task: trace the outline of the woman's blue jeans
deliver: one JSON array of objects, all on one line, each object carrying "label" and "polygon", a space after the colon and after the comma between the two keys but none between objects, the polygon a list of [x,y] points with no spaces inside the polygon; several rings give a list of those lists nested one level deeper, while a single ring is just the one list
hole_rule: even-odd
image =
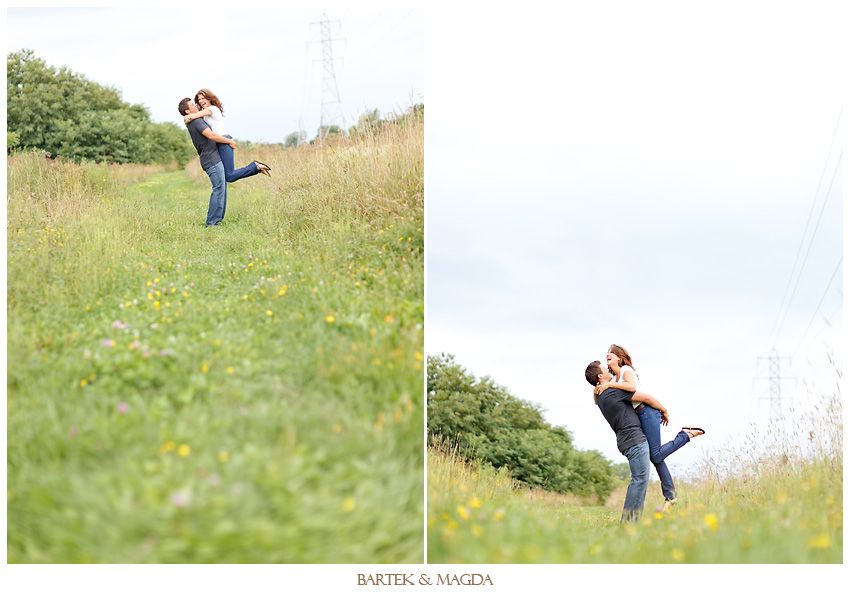
[{"label": "woman's blue jeans", "polygon": [[651,463],[654,464],[661,483],[662,493],[666,499],[674,499],[676,494],[673,479],[664,460],[671,454],[689,442],[690,438],[685,431],[680,431],[673,440],[662,445],[660,437],[661,412],[649,406],[645,406],[637,412],[643,431],[646,436],[649,446]]},{"label": "woman's blue jeans", "polygon": [[[235,169],[234,160],[234,151],[228,144],[218,143],[218,149],[220,157],[224,166],[225,176],[226,182],[234,182],[241,179],[259,174],[259,169],[256,163],[252,161],[249,165],[239,169]],[[225,135],[229,139],[233,138],[229,135]]]}]

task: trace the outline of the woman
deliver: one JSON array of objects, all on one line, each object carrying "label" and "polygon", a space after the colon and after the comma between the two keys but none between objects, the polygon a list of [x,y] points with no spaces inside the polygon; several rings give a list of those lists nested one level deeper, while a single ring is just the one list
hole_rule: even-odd
[{"label": "woman", "polygon": [[[229,139],[233,139],[226,131],[223,120],[223,107],[217,96],[207,89],[200,89],[193,99],[200,109],[197,113],[186,115],[183,120],[187,124],[197,118],[203,117],[206,124],[210,126],[213,132]],[[234,155],[233,150],[229,145],[218,143],[218,149],[225,171],[225,178],[227,182],[234,182],[240,179],[262,173],[270,177],[270,167],[262,162],[256,161],[244,168],[234,169]]]},{"label": "woman", "polygon": [[[660,425],[667,425],[669,421],[667,410],[656,400],[653,401],[660,407],[655,408],[640,402],[632,401],[650,448],[650,459],[655,466],[661,483],[662,492],[665,498],[665,511],[676,502],[675,484],[664,460],[671,454],[686,444],[693,438],[705,433],[702,429],[694,427],[683,427],[673,440],[662,445],[660,439]],[[600,384],[595,391],[597,395],[608,388],[616,388],[634,392],[644,397],[652,397],[637,391],[637,376],[629,353],[619,345],[612,344],[607,353],[606,359],[609,370],[616,380]]]}]

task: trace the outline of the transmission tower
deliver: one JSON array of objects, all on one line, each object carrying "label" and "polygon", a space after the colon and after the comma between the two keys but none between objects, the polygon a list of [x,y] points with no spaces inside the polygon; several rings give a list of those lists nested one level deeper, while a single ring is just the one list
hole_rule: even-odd
[{"label": "transmission tower", "polygon": [[320,143],[327,135],[327,128],[333,124],[337,124],[344,131],[344,118],[335,75],[332,48],[334,41],[345,41],[345,39],[332,39],[331,34],[331,23],[340,21],[330,21],[324,12],[319,22],[312,22],[311,25],[320,25],[321,35],[323,71],[323,83],[321,105],[321,115],[319,133]]},{"label": "transmission tower", "polygon": [[[762,380],[767,379],[769,382],[769,395],[763,395],[759,397],[759,402],[767,401],[769,404],[769,420],[779,424],[784,436],[784,420],[783,401],[787,398],[783,395],[782,388],[782,381],[792,379],[796,380],[796,377],[783,377],[781,374],[782,362],[786,361],[790,364],[790,358],[780,357],[774,346],[767,356],[758,357],[759,361],[767,360],[768,364],[768,376],[755,377]],[[786,399],[793,400],[792,395]]]}]

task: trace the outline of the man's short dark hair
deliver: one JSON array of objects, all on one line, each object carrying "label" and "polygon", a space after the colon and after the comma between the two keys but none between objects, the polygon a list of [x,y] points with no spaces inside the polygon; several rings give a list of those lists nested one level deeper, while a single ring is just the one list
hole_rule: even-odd
[{"label": "man's short dark hair", "polygon": [[187,97],[181,100],[178,107],[181,116],[185,116],[186,112],[189,108],[189,103],[191,103],[192,99]]},{"label": "man's short dark hair", "polygon": [[598,383],[600,378],[597,376],[604,373],[600,360],[596,360],[591,363],[587,366],[585,376],[587,380],[591,385],[595,387]]}]

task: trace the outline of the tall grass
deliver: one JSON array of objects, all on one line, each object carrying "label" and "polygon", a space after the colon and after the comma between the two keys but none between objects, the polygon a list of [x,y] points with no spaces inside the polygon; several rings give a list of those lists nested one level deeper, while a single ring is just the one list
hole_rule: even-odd
[{"label": "tall grass", "polygon": [[[8,420],[7,550],[9,562],[242,562],[417,563],[423,561],[422,517],[423,277],[422,124],[409,130],[385,131],[385,153],[347,165],[360,183],[349,185],[342,165],[334,174],[330,146],[301,153],[281,151],[262,156],[274,169],[275,179],[259,176],[230,185],[225,226],[204,228],[210,182],[199,168],[173,172],[138,166],[74,165],[22,153],[8,158],[7,282]],[[352,154],[369,153],[373,140],[349,141]]]},{"label": "tall grass", "polygon": [[625,526],[618,524],[626,488],[617,489],[603,506],[584,503],[579,499],[524,490],[512,482],[506,472],[457,460],[449,450],[431,450],[428,455],[428,562],[433,563],[833,563],[843,560],[843,426],[840,394],[837,384],[834,393],[823,395],[809,417],[800,417],[786,435],[779,435],[773,427],[760,434],[755,428],[749,440],[710,452],[690,481],[677,482],[678,503],[665,513],[656,487],[650,486],[643,518],[638,523]]},{"label": "tall grass", "polygon": [[[269,145],[255,146],[243,151],[238,145],[235,154],[236,167],[242,167],[256,159],[272,166],[272,183],[276,190],[274,206],[282,223],[295,214],[307,215],[307,221],[313,221],[317,206],[335,212],[351,213],[368,220],[388,215],[415,214],[424,207],[424,160],[423,121],[419,118],[409,117],[348,137],[332,135],[323,144],[303,145],[296,149]],[[190,176],[202,183],[209,183],[196,158],[185,167]]]}]

